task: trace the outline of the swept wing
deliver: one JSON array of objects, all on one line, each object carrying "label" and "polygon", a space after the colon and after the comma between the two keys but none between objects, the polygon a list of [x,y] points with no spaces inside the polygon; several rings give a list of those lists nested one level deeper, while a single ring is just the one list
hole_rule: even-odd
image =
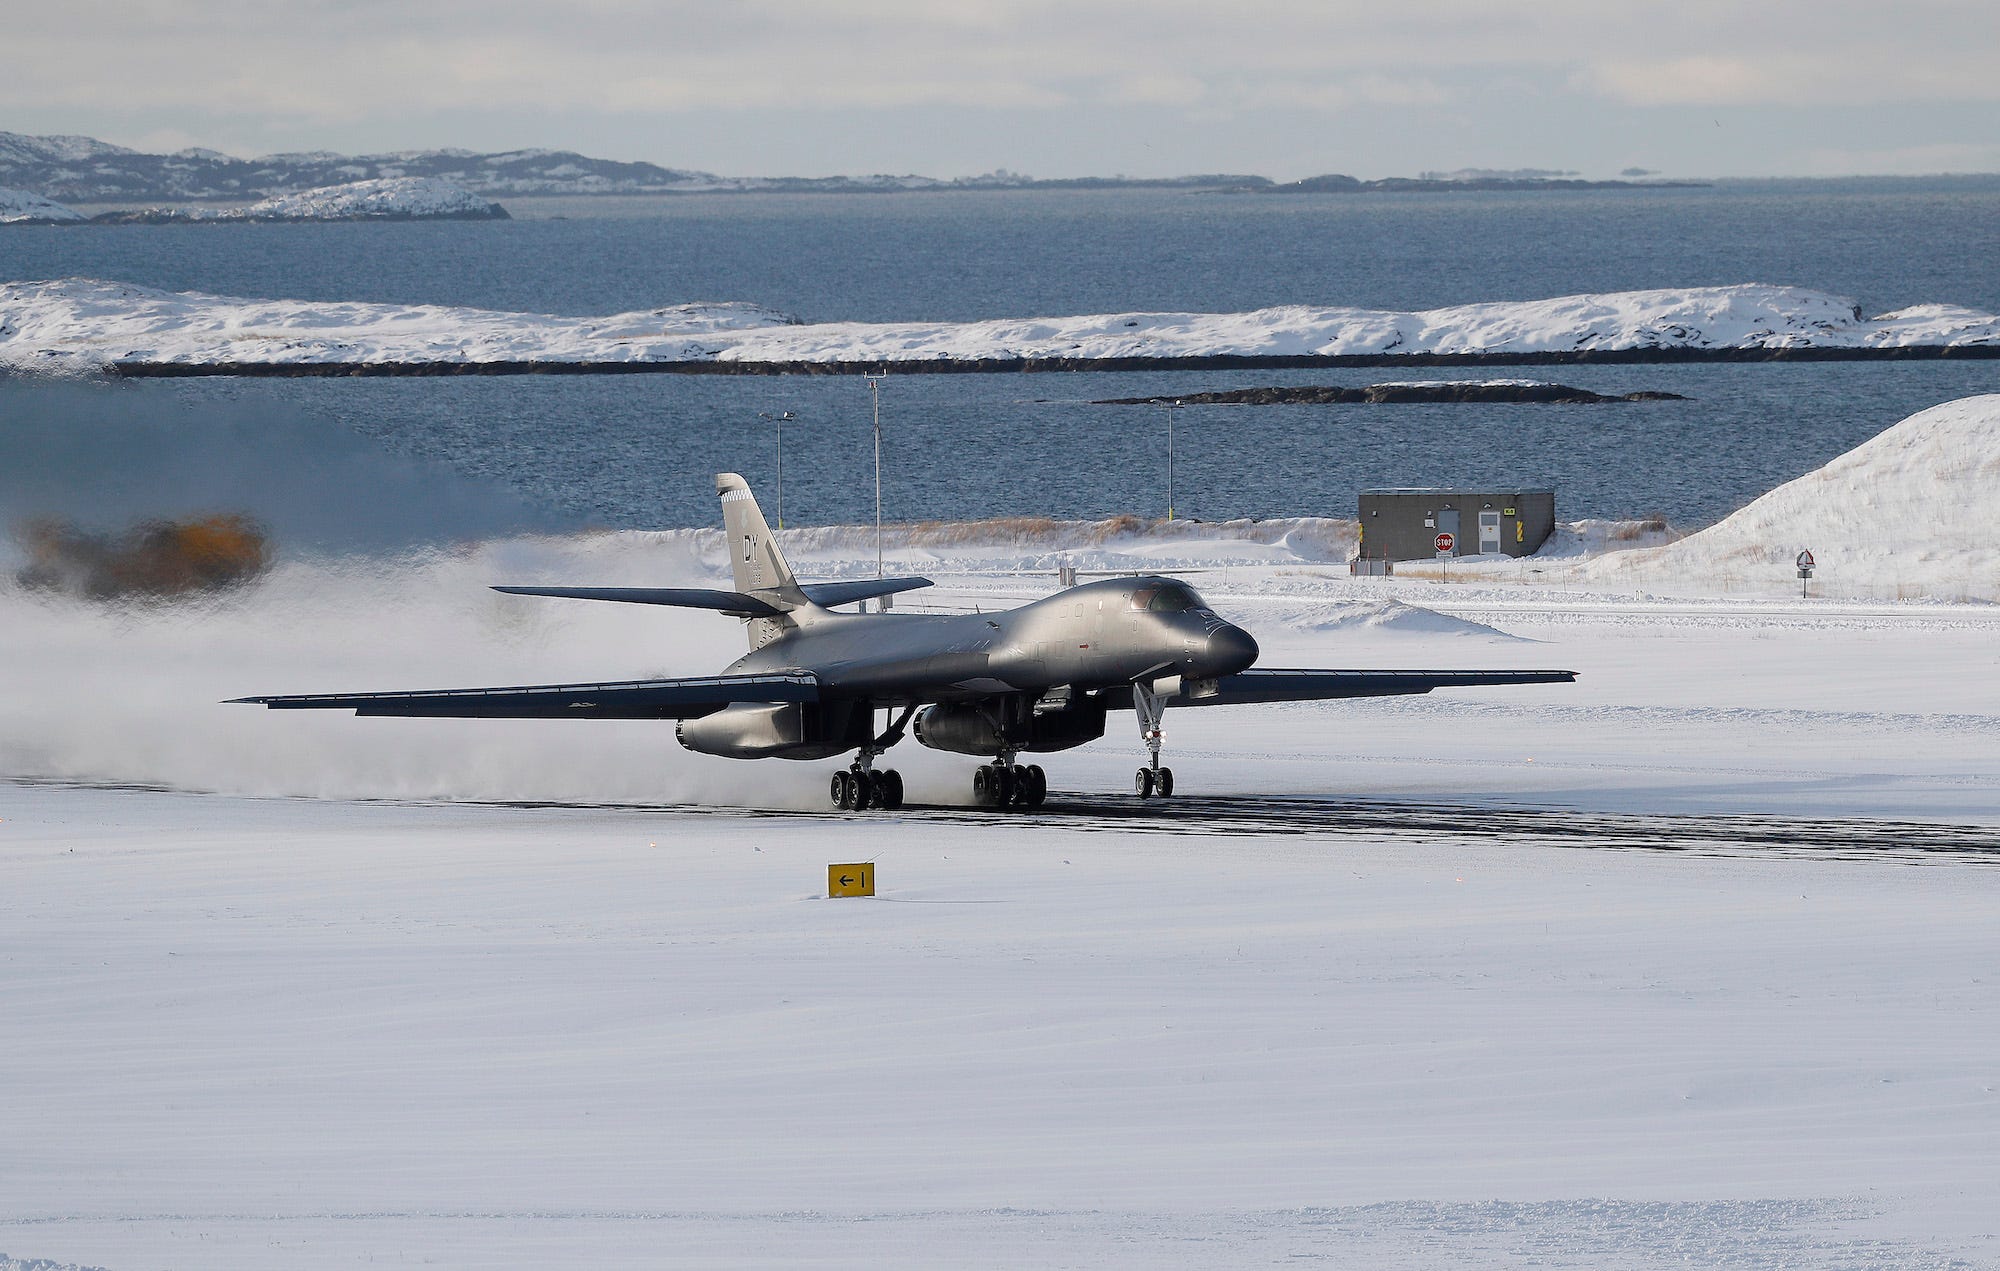
[{"label": "swept wing", "polygon": [[[494,591],[517,595],[594,600],[716,610],[739,617],[767,618],[778,616],[792,607],[776,590],[769,593],[770,599],[750,592],[700,588],[549,587],[495,586]],[[934,585],[928,578],[910,576],[837,582],[797,584],[797,590],[815,605],[829,606],[903,592]]]},{"label": "swept wing", "polygon": [[1266,669],[1257,668],[1212,680],[1185,683],[1172,705],[1223,705],[1419,694],[1443,687],[1511,685],[1575,682],[1576,672],[1564,670],[1520,670],[1492,671],[1414,670]]},{"label": "swept wing", "polygon": [[806,672],[569,684],[379,693],[266,696],[234,699],[235,703],[262,704],[274,709],[352,709],[359,716],[396,716],[470,718],[580,718],[679,719],[699,717],[731,705],[812,702],[819,700],[818,678]]}]

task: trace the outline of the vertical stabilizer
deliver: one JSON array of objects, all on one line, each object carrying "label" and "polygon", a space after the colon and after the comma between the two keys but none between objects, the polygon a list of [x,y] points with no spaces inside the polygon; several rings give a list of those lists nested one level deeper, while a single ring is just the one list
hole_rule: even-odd
[{"label": "vertical stabilizer", "polygon": [[[723,473],[716,476],[716,488],[722,504],[725,536],[735,588],[788,611],[809,604],[783,556],[746,480],[736,473]],[[788,617],[754,619],[748,624],[751,646],[758,649],[797,625]]]}]

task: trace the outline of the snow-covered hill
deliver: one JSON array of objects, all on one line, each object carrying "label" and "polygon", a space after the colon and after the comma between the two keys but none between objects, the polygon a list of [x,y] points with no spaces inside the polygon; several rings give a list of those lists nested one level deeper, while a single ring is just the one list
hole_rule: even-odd
[{"label": "snow-covered hill", "polygon": [[202,222],[404,220],[463,219],[485,220],[510,219],[504,208],[453,183],[432,178],[412,177],[351,182],[276,196],[240,208],[162,207],[100,213],[92,223],[145,224]]},{"label": "snow-covered hill", "polygon": [[68,359],[186,365],[427,365],[501,362],[890,364],[1237,357],[1563,354],[1632,350],[1774,350],[2000,346],[2000,317],[1951,306],[1921,306],[1866,319],[1852,301],[1807,289],[1762,285],[1625,292],[1470,305],[1412,313],[1292,306],[1236,314],[1128,313],[950,323],[829,323],[801,325],[756,306],[682,306],[594,319],[424,306],[291,302],[166,292],[89,278],[0,284],[0,363],[50,365]]},{"label": "snow-covered hill", "polygon": [[1811,549],[1816,567],[1813,590],[1829,595],[2000,599],[2000,557],[1986,528],[2000,515],[2000,393],[1963,399],[1923,410],[1818,469],[1772,491],[1710,528],[1664,547],[1608,555],[1583,567],[1585,576],[1610,582],[1691,582],[1722,587],[1759,578],[1783,585],[1800,550]]},{"label": "snow-covered hill", "polygon": [[0,224],[39,223],[61,223],[80,222],[86,218],[69,208],[29,191],[0,188]]},{"label": "snow-covered hill", "polygon": [[351,219],[506,219],[507,214],[500,206],[456,184],[433,178],[408,177],[360,181],[272,197],[239,210],[234,214],[249,220]]}]

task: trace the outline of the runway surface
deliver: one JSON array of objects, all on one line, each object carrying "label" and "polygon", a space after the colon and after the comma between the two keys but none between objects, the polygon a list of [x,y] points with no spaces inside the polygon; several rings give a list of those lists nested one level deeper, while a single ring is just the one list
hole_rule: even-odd
[{"label": "runway surface", "polygon": [[1190,796],[1145,800],[1129,795],[1076,795],[1052,792],[1044,808],[1028,811],[913,804],[895,812],[783,811],[680,805],[505,803],[496,806],[542,808],[583,806],[680,816],[726,815],[811,820],[831,819],[1054,828],[1086,833],[1137,833],[1169,835],[1358,837],[1421,841],[1509,841],[1596,850],[1627,850],[1733,856],[1773,854],[1859,861],[1901,860],[1908,862],[1971,860],[2000,864],[2000,826],[1865,818],[1814,819],[1750,815],[1663,815],[1617,814],[1569,809],[1415,803],[1293,796]]}]

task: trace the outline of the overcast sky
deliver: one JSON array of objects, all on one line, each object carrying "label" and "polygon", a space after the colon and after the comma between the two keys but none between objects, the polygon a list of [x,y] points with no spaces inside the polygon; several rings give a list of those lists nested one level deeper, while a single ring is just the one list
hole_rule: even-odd
[{"label": "overcast sky", "polygon": [[1368,177],[1467,167],[1572,169],[1602,177],[1632,166],[1680,177],[2000,171],[2000,4],[1992,0],[1814,0],[1810,3],[1451,0],[646,0],[63,0],[10,5],[0,46],[0,130],[81,134],[148,150],[200,145],[244,155],[313,148],[355,153],[454,146],[487,151],[539,146],[744,176],[908,172],[950,177],[1004,168],[1039,176],[1245,172],[1287,179],[1333,171]]}]

